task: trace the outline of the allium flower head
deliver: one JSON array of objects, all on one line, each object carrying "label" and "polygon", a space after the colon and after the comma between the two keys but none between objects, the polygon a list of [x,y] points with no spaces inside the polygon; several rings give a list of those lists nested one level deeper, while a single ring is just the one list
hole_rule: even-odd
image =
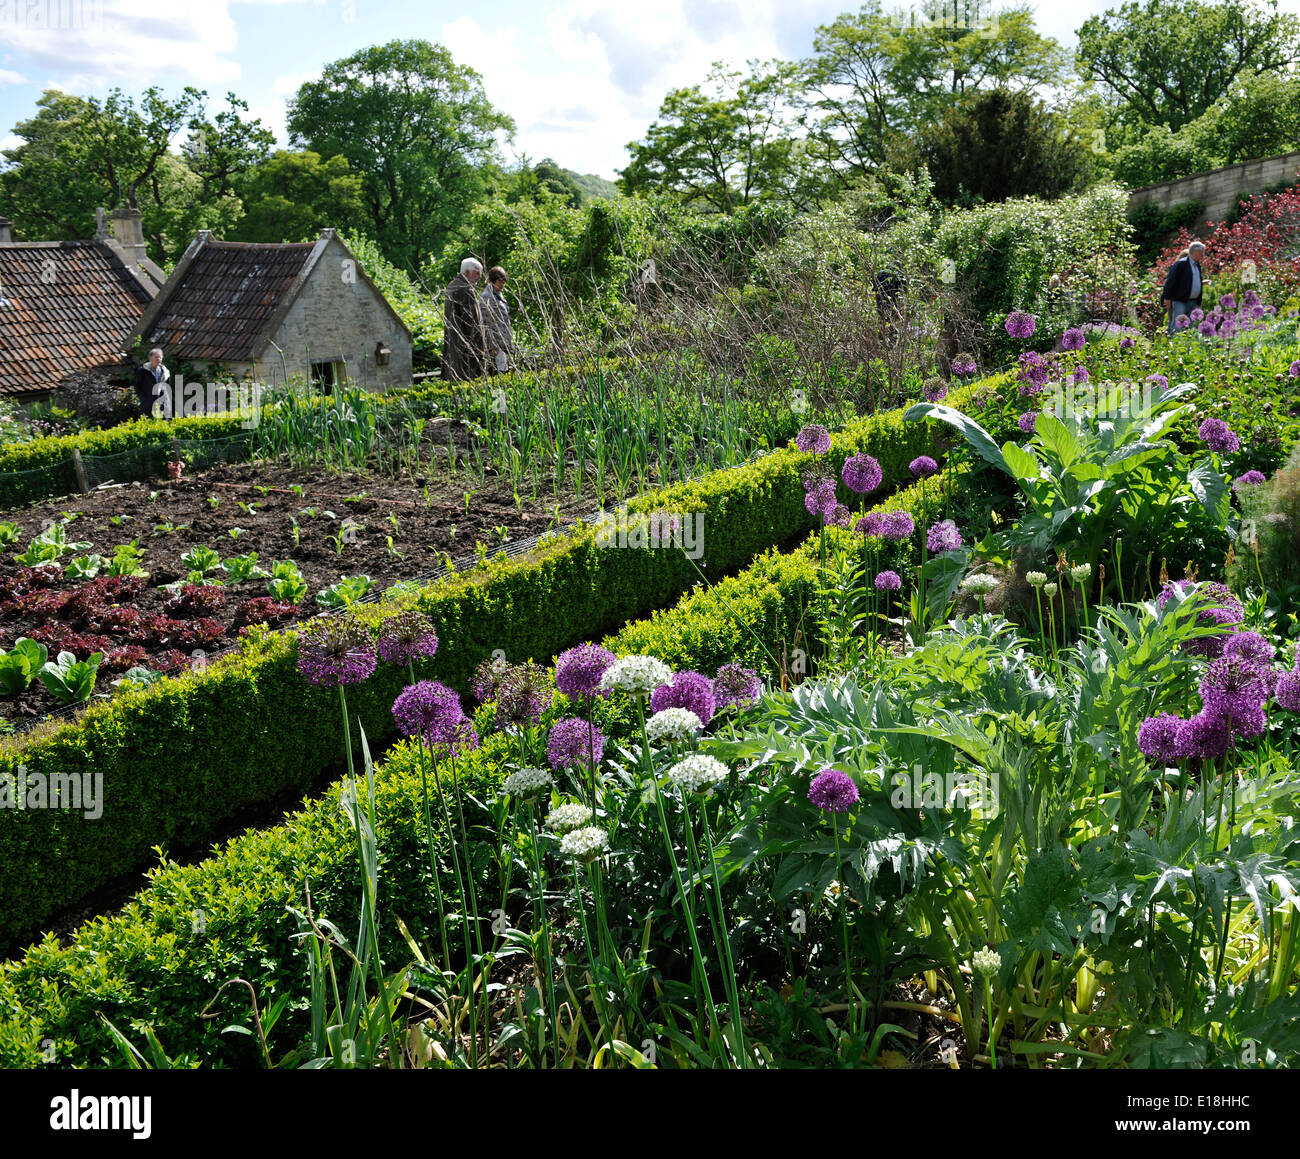
[{"label": "allium flower head", "polygon": [[299,633],[297,641],[297,670],[312,685],[331,687],[360,683],[373,674],[378,664],[374,639],[366,627],[350,616],[334,617],[315,618]]},{"label": "allium flower head", "polygon": [[796,446],[801,452],[817,454],[825,454],[829,452],[831,445],[831,437],[829,432],[824,426],[817,424],[807,424],[799,432],[796,437]]},{"label": "allium flower head", "polygon": [[553,698],[553,689],[549,671],[531,662],[509,666],[499,680],[496,691],[497,708],[496,721],[498,727],[504,729],[511,727],[522,728],[537,724],[543,711],[550,706]]},{"label": "allium flower head", "polygon": [[923,478],[934,474],[938,469],[936,461],[928,455],[920,455],[909,464],[909,469],[914,477]]},{"label": "allium flower head", "polygon": [[858,453],[846,460],[842,472],[842,478],[849,489],[859,494],[866,494],[878,488],[882,481],[882,470],[878,461],[873,457],[864,453]]},{"label": "allium flower head", "polygon": [[1300,359],[1290,364],[1288,371],[1289,376],[1295,378],[1300,378]]},{"label": "allium flower head", "polygon": [[1256,665],[1270,665],[1273,659],[1274,651],[1273,645],[1258,632],[1244,630],[1235,632],[1228,636],[1224,643],[1223,654],[1224,658],[1236,656]]},{"label": "allium flower head", "polygon": [[830,477],[810,480],[805,480],[805,506],[811,516],[825,518],[833,513],[838,502],[836,496],[836,484]]},{"label": "allium flower head", "polygon": [[1223,453],[1229,453],[1237,451],[1240,445],[1240,441],[1238,437],[1227,425],[1223,420],[1212,418],[1203,421],[1198,429],[1198,434],[1210,450]]},{"label": "allium flower head", "polygon": [[937,378],[926,379],[922,389],[923,397],[928,401],[933,403],[941,401],[948,393],[947,388],[941,380]]},{"label": "allium flower head", "polygon": [[1278,705],[1289,712],[1300,712],[1300,672],[1294,671],[1289,671],[1280,673],[1274,691],[1274,696]]},{"label": "allium flower head", "polygon": [[1073,374],[1074,382],[1078,384],[1087,383],[1090,377],[1087,367],[1080,365],[1074,369]]},{"label": "allium flower head", "polygon": [[698,753],[687,756],[681,761],[672,766],[668,773],[669,780],[684,793],[705,793],[727,780],[730,771],[724,763],[713,757]]},{"label": "allium flower head", "polygon": [[585,826],[565,832],[560,841],[560,851],[563,855],[581,863],[589,863],[597,859],[608,849],[609,841],[607,833],[597,826]]},{"label": "allium flower head", "polygon": [[1119,343],[1120,349],[1124,350],[1133,348],[1135,345],[1135,341],[1132,337],[1124,336]]},{"label": "allium flower head", "polygon": [[1004,327],[1008,335],[1017,339],[1026,339],[1032,336],[1036,329],[1037,323],[1033,315],[1020,310],[1016,310],[1011,312],[1005,320]]},{"label": "allium flower head", "polygon": [[1239,487],[1244,486],[1255,486],[1260,485],[1266,482],[1266,478],[1263,473],[1257,470],[1250,470],[1237,477],[1233,482],[1232,487],[1233,493],[1237,492]]},{"label": "allium flower head", "polygon": [[459,697],[454,691],[439,682],[426,680],[407,687],[398,696],[394,702],[392,712],[399,729],[406,737],[418,737],[431,746],[453,746],[463,739],[460,727],[465,718]]},{"label": "allium flower head", "polygon": [[499,656],[495,658],[486,658],[479,663],[471,680],[471,689],[479,703],[486,703],[496,698],[498,688],[509,667],[505,660]]},{"label": "allium flower head", "polygon": [[1184,722],[1181,718],[1167,713],[1147,718],[1140,724],[1138,732],[1138,745],[1143,754],[1152,759],[1170,762],[1178,760],[1180,755],[1179,742],[1179,732]]},{"label": "allium flower head", "polygon": [[730,707],[745,709],[756,703],[762,692],[762,683],[753,669],[744,667],[737,663],[730,663],[722,666],[717,670],[713,683],[717,711]]},{"label": "allium flower head", "polygon": [[581,828],[589,823],[593,817],[593,812],[589,807],[576,802],[566,802],[554,807],[546,818],[545,827],[553,833],[564,834]]},{"label": "allium flower head", "polygon": [[873,511],[866,514],[858,520],[854,528],[854,532],[865,537],[883,537],[885,526],[885,519],[883,513]]},{"label": "allium flower head", "polygon": [[378,654],[386,663],[405,664],[416,660],[432,658],[437,651],[438,639],[432,622],[426,616],[414,609],[406,609],[387,619],[381,628],[378,640]]},{"label": "allium flower head", "polygon": [[1059,589],[1057,583],[1050,582],[1043,585],[1043,593],[1050,601],[1057,593]]},{"label": "allium flower head", "polygon": [[1082,563],[1069,567],[1069,573],[1072,580],[1076,583],[1084,583],[1090,578],[1092,570],[1090,563]]},{"label": "allium flower head", "polygon": [[1256,735],[1264,727],[1262,706],[1268,695],[1268,684],[1258,664],[1240,655],[1225,656],[1211,662],[1200,684],[1203,713],[1217,716],[1229,726],[1234,734]]},{"label": "allium flower head", "polygon": [[952,372],[960,376],[970,375],[976,373],[978,368],[974,356],[960,351],[955,357],[951,365]]},{"label": "allium flower head", "polygon": [[1063,349],[1069,351],[1081,349],[1086,343],[1086,337],[1083,331],[1078,328],[1070,328],[1065,331],[1062,336],[1061,341]]},{"label": "allium flower head", "polygon": [[826,526],[835,526],[845,528],[849,528],[852,512],[844,505],[837,502],[824,512],[823,516]]},{"label": "allium flower head", "polygon": [[915,527],[912,517],[907,511],[900,508],[884,513],[882,523],[882,533],[885,539],[895,542],[901,542],[913,534]]},{"label": "allium flower head", "polygon": [[[1210,338],[1215,336],[1216,330],[1216,323],[1208,317],[1200,322],[1197,328],[1202,337]],[[1181,315],[1175,322],[1175,327],[1181,329],[1187,327],[1188,323],[1184,321],[1187,315]]]},{"label": "allium flower head", "polygon": [[688,709],[677,707],[670,707],[654,713],[646,723],[646,733],[648,740],[654,743],[665,742],[682,742],[695,738],[704,726],[698,715]]},{"label": "allium flower head", "polygon": [[961,589],[975,596],[988,595],[998,587],[998,582],[995,577],[985,574],[973,574],[964,578],[960,585]]},{"label": "allium flower head", "polygon": [[1219,718],[1203,712],[1181,723],[1178,731],[1177,752],[1180,759],[1221,757],[1226,753],[1230,739],[1228,726]]},{"label": "allium flower head", "polygon": [[1041,571],[1030,571],[1026,573],[1026,582],[1036,588],[1042,588],[1047,582],[1047,574]]},{"label": "allium flower head", "polygon": [[685,708],[694,713],[704,725],[708,724],[714,714],[716,701],[712,683],[707,677],[697,672],[687,670],[676,674],[667,682],[653,691],[650,700],[650,709],[656,713],[672,707]]},{"label": "allium flower head", "polygon": [[556,660],[555,680],[558,690],[570,697],[591,697],[597,695],[608,696],[608,692],[601,692],[600,681],[603,674],[616,659],[614,653],[596,644],[586,643],[563,652]]},{"label": "allium flower head", "polygon": [[1021,414],[1017,420],[1017,425],[1020,430],[1027,434],[1034,434],[1036,427],[1036,421],[1039,413],[1035,411],[1028,411]]},{"label": "allium flower head", "polygon": [[1199,322],[1204,319],[1205,313],[1203,309],[1199,307],[1195,307],[1188,316],[1189,316],[1192,322]]},{"label": "allium flower head", "polygon": [[541,768],[523,768],[511,774],[503,783],[503,794],[522,800],[533,800],[549,792],[554,783],[551,773]]},{"label": "allium flower head", "polygon": [[852,777],[838,769],[828,767],[822,769],[811,781],[808,797],[812,804],[821,810],[836,813],[847,812],[859,799],[859,791]]},{"label": "allium flower head", "polygon": [[962,546],[962,537],[952,520],[943,520],[930,528],[927,534],[927,548],[933,554],[937,554],[958,549]]},{"label": "allium flower head", "polygon": [[558,719],[552,726],[547,741],[547,757],[552,768],[557,770],[569,768],[585,769],[599,764],[602,759],[605,737],[599,728],[580,718],[569,717]]},{"label": "allium flower head", "polygon": [[874,585],[878,590],[887,591],[897,591],[901,589],[901,578],[896,571],[884,570],[877,574],[874,580]]},{"label": "allium flower head", "polygon": [[1236,298],[1231,292],[1223,294],[1219,301],[1219,306],[1225,310],[1233,310],[1236,306]]},{"label": "allium flower head", "polygon": [[633,696],[647,696],[672,680],[672,671],[663,661],[653,656],[633,655],[619,658],[602,674],[599,687],[604,691],[622,691]]},{"label": "allium flower head", "polygon": [[972,958],[972,968],[974,972],[985,977],[992,978],[997,976],[1001,968],[1001,958],[998,950],[985,948],[974,951]]},{"label": "allium flower head", "polygon": [[1145,381],[1153,383],[1159,391],[1163,392],[1168,389],[1168,377],[1159,373],[1154,373],[1146,377]]}]

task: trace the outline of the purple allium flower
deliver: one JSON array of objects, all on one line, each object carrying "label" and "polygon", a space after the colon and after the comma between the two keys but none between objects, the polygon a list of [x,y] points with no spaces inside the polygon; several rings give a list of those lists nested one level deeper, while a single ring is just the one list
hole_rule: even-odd
[{"label": "purple allium flower", "polygon": [[1242,302],[1243,306],[1252,306],[1258,304],[1260,300],[1258,293],[1252,289],[1248,289],[1243,293]]},{"label": "purple allium flower", "polygon": [[1290,364],[1288,372],[1290,377],[1295,378],[1300,378],[1300,359]]},{"label": "purple allium flower", "polygon": [[1089,381],[1089,372],[1086,366],[1080,365],[1073,370],[1073,379],[1075,383],[1085,383]]},{"label": "purple allium flower", "polygon": [[723,665],[718,669],[713,682],[713,689],[718,712],[730,707],[745,709],[756,703],[762,692],[762,683],[754,670],[733,662]]},{"label": "purple allium flower", "polygon": [[1179,759],[1178,737],[1180,728],[1184,723],[1183,719],[1170,714],[1162,714],[1146,719],[1140,724],[1138,734],[1138,746],[1147,757],[1168,762]]},{"label": "purple allium flower", "polygon": [[[1040,354],[1031,350],[1022,353],[1018,359],[1017,377],[1024,383],[1031,387],[1036,386],[1041,388],[1048,378],[1050,369],[1047,363]],[[1022,393],[1026,393],[1025,388],[1021,387]],[[1038,393],[1038,391],[1031,391],[1028,393]]]},{"label": "purple allium flower", "polygon": [[936,461],[928,455],[920,455],[909,464],[909,471],[916,477],[923,478],[934,474],[938,469]]},{"label": "purple allium flower", "polygon": [[864,453],[858,453],[847,459],[843,466],[842,475],[844,482],[849,489],[859,494],[866,494],[880,486],[883,476],[881,466],[875,458]]},{"label": "purple allium flower", "polygon": [[599,688],[601,676],[616,658],[612,652],[596,644],[587,643],[565,651],[556,659],[555,676],[557,688],[566,695],[575,698],[585,696],[590,697],[598,695],[607,698],[611,694]]},{"label": "purple allium flower", "polygon": [[808,798],[819,809],[837,814],[847,812],[859,799],[859,791],[851,776],[838,769],[828,767],[822,769],[811,781]]},{"label": "purple allium flower", "polygon": [[1086,343],[1086,337],[1083,331],[1078,328],[1070,328],[1065,331],[1061,338],[1062,348],[1068,351],[1082,349]]},{"label": "purple allium flower", "polygon": [[584,768],[598,764],[603,756],[605,738],[600,729],[577,717],[557,719],[550,730],[547,747],[548,760],[553,769]]},{"label": "purple allium flower", "polygon": [[403,664],[417,660],[432,658],[437,651],[438,639],[433,624],[426,616],[414,609],[407,609],[389,618],[382,626],[378,640],[378,654],[386,663]]},{"label": "purple allium flower", "polygon": [[1283,672],[1278,676],[1274,691],[1274,696],[1278,705],[1289,712],[1300,712],[1300,672],[1294,671]]},{"label": "purple allium flower", "polygon": [[1240,445],[1240,441],[1238,437],[1227,425],[1223,420],[1214,418],[1203,420],[1198,429],[1199,437],[1204,441],[1209,449],[1216,452],[1229,453],[1237,451]]},{"label": "purple allium flower", "polygon": [[830,509],[825,511],[823,517],[826,526],[836,526],[846,528],[850,527],[851,511],[844,505],[837,502]]},{"label": "purple allium flower", "polygon": [[1144,381],[1153,383],[1162,392],[1168,389],[1169,381],[1165,375],[1156,373],[1147,376]]},{"label": "purple allium flower", "polygon": [[1224,656],[1211,662],[1200,686],[1204,713],[1220,718],[1234,735],[1255,736],[1264,729],[1263,705],[1269,694],[1268,682],[1261,672],[1259,665],[1240,655]]},{"label": "purple allium flower", "polygon": [[808,424],[801,429],[796,437],[796,445],[799,450],[806,453],[823,454],[829,452],[831,445],[831,437],[829,431],[823,426],[816,424]]},{"label": "purple allium flower", "polygon": [[331,687],[360,683],[373,674],[377,666],[375,643],[368,629],[351,616],[315,618],[299,633],[297,643],[297,670],[312,685]]},{"label": "purple allium flower", "polygon": [[1135,341],[1132,337],[1124,336],[1119,343],[1120,349],[1124,350],[1133,348],[1135,345]]},{"label": "purple allium flower", "polygon": [[1236,656],[1256,665],[1270,665],[1273,659],[1274,651],[1273,645],[1258,632],[1244,630],[1235,632],[1228,636],[1224,643],[1223,656],[1227,658]]},{"label": "purple allium flower", "polygon": [[[1215,322],[1211,318],[1207,318],[1198,325],[1198,331],[1204,338],[1214,337],[1216,330]],[[1184,316],[1180,316],[1175,323],[1175,327],[1182,328],[1186,325],[1183,321]]]},{"label": "purple allium flower", "polygon": [[812,516],[825,518],[833,512],[837,503],[835,482],[833,478],[820,478],[810,477],[805,479],[806,493],[805,498],[805,507]]},{"label": "purple allium flower", "polygon": [[549,671],[530,661],[508,667],[498,683],[496,693],[496,722],[498,727],[504,729],[511,727],[522,728],[537,724],[543,711],[552,703],[552,688]]},{"label": "purple allium flower", "polygon": [[508,666],[502,658],[486,658],[479,663],[471,680],[471,689],[476,699],[482,704],[494,699]]},{"label": "purple allium flower", "polygon": [[926,381],[922,389],[922,393],[926,400],[933,403],[938,402],[945,398],[948,392],[946,387],[941,380],[935,378]]},{"label": "purple allium flower", "polygon": [[1195,307],[1188,315],[1193,323],[1201,322],[1205,317],[1205,313],[1203,309],[1199,307]]},{"label": "purple allium flower", "polygon": [[399,729],[405,736],[421,738],[432,747],[440,745],[452,747],[461,739],[460,727],[465,717],[459,698],[453,690],[436,681],[421,681],[402,690],[394,702],[392,712]]},{"label": "purple allium flower", "polygon": [[1203,712],[1180,724],[1177,739],[1177,754],[1181,759],[1222,757],[1226,753],[1229,742],[1229,728],[1225,722],[1214,716]]},{"label": "purple allium flower", "polygon": [[1262,319],[1264,312],[1264,308],[1260,305],[1257,304],[1250,307],[1249,310],[1250,317],[1255,320]]},{"label": "purple allium flower", "polygon": [[944,520],[930,527],[927,536],[927,548],[933,554],[959,549],[962,545],[962,537],[952,520]]},{"label": "purple allium flower", "polygon": [[952,372],[960,376],[970,375],[976,373],[978,368],[975,360],[971,355],[964,353],[958,353],[951,364]]},{"label": "purple allium flower", "polygon": [[1237,492],[1239,486],[1255,486],[1260,485],[1266,482],[1266,478],[1263,473],[1257,470],[1251,470],[1244,473],[1233,481],[1232,487],[1233,493]]},{"label": "purple allium flower", "polygon": [[854,529],[855,533],[868,537],[874,536],[879,537],[883,536],[886,523],[884,515],[878,512],[869,512],[859,519]]},{"label": "purple allium flower", "polygon": [[882,523],[882,536],[894,542],[901,542],[913,534],[915,527],[912,517],[906,510],[896,509],[884,513]]},{"label": "purple allium flower", "polygon": [[1017,420],[1017,425],[1020,430],[1025,433],[1030,434],[1034,433],[1038,412],[1032,411],[1028,411],[1020,415]]},{"label": "purple allium flower", "polygon": [[877,574],[874,580],[874,586],[880,591],[901,591],[901,578],[895,571],[885,570]]},{"label": "purple allium flower", "polygon": [[669,684],[656,688],[650,698],[650,710],[655,713],[671,707],[684,708],[695,713],[706,727],[715,712],[716,697],[711,680],[698,672],[687,670],[675,674]]},{"label": "purple allium flower", "polygon": [[1233,294],[1229,292],[1222,295],[1219,302],[1219,306],[1225,310],[1231,310],[1235,308],[1236,304],[1236,300]]},{"label": "purple allium flower", "polygon": [[446,755],[455,756],[465,752],[478,749],[480,745],[480,738],[476,728],[469,718],[463,718],[456,727],[450,741],[433,745],[431,750],[437,755]]},{"label": "purple allium flower", "polygon": [[1036,329],[1037,323],[1033,315],[1020,310],[1015,310],[1009,314],[1004,324],[1005,332],[1012,337],[1023,340],[1032,336]]}]

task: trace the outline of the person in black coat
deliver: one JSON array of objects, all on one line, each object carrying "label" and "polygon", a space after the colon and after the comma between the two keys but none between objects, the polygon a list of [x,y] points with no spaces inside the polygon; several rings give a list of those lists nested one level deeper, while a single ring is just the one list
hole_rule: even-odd
[{"label": "person in black coat", "polygon": [[1201,265],[1206,251],[1205,245],[1198,241],[1189,245],[1187,258],[1181,258],[1172,265],[1166,278],[1162,294],[1162,305],[1170,312],[1168,331],[1171,335],[1176,332],[1176,319],[1201,305],[1203,282]]},{"label": "person in black coat", "polygon": [[[171,410],[168,386],[169,372],[163,363],[163,351],[159,348],[154,348],[150,351],[148,361],[136,370],[134,384],[142,414],[147,417],[152,416],[155,404],[161,401],[163,409],[163,417],[171,417]],[[157,389],[161,383],[162,389]]]},{"label": "person in black coat", "polygon": [[465,381],[484,377],[486,373],[487,341],[479,298],[474,288],[483,271],[482,264],[473,258],[466,258],[461,264],[459,275],[449,283],[444,292],[444,339],[441,376],[447,381]]}]

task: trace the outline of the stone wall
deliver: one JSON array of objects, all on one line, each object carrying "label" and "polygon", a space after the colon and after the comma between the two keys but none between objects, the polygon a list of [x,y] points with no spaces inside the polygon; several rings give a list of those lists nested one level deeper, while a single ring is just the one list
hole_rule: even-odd
[{"label": "stone wall", "polygon": [[[412,383],[412,343],[376,291],[362,278],[358,263],[335,236],[331,238],[273,339],[282,351],[288,375],[308,377],[311,363],[346,361],[348,379],[373,391]],[[282,380],[281,356],[270,346],[262,353],[256,376],[263,381]],[[376,350],[380,342],[392,352],[386,366],[377,365]]]},{"label": "stone wall", "polygon": [[1155,202],[1162,210],[1183,202],[1200,200],[1206,207],[1198,223],[1206,221],[1221,221],[1236,204],[1240,194],[1259,192],[1284,180],[1296,180],[1300,173],[1300,151],[1272,157],[1252,160],[1178,180],[1136,189],[1129,195],[1129,210],[1144,202]]}]

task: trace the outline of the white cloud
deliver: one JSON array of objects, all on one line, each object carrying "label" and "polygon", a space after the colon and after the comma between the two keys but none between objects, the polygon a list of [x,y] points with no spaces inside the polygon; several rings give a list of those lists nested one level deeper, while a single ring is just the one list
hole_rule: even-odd
[{"label": "white cloud", "polygon": [[28,83],[27,78],[18,72],[6,69],[0,69],[0,85],[15,85]]}]

